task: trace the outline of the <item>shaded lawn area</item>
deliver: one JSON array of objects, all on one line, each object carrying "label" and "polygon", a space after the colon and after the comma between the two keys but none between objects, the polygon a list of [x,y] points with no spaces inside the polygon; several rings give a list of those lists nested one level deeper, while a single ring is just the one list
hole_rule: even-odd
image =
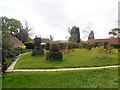
[{"label": "shaded lawn area", "polygon": [[2,76],[0,76],[0,90],[2,89]]},{"label": "shaded lawn area", "polygon": [[47,68],[62,68],[77,67],[84,67],[99,66],[113,65],[117,65],[118,63],[118,54],[117,49],[113,51],[112,55],[111,53],[112,59],[101,60],[94,57],[95,56],[93,52],[91,51],[89,51],[85,49],[76,49],[75,52],[73,52],[69,54],[67,54],[63,56],[63,60],[61,61],[53,61],[55,62],[46,61],[45,56],[46,55],[42,56],[37,56],[35,57],[31,56],[31,53],[29,53],[25,55],[21,55],[20,58],[17,63],[15,67],[16,69],[20,68],[18,69],[32,69]]},{"label": "shaded lawn area", "polygon": [[74,71],[70,71],[52,72],[16,72],[6,73],[3,77],[3,88],[118,88],[118,68],[112,68],[110,69],[106,69],[94,70],[90,70]]}]

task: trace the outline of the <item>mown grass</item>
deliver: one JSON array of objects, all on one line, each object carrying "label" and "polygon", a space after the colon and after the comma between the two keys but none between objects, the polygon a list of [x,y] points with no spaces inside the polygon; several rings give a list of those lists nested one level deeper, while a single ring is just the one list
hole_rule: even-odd
[{"label": "mown grass", "polygon": [[25,55],[20,56],[20,58],[15,67],[15,68],[24,69],[43,68],[61,68],[76,67],[85,67],[98,66],[113,65],[117,65],[118,63],[118,54],[117,49],[112,51],[114,52],[111,54],[112,58],[113,59],[107,59],[101,60],[94,57],[95,56],[93,52],[91,51],[89,51],[85,49],[76,49],[75,52],[73,52],[69,54],[67,54],[63,56],[63,60],[61,61],[53,61],[55,62],[46,61],[45,56],[46,55],[42,56],[37,56],[35,57],[31,56],[31,53],[29,53]]},{"label": "mown grass", "polygon": [[2,76],[0,76],[0,90],[2,89]]},{"label": "mown grass", "polygon": [[105,69],[95,70],[91,70],[73,71],[69,71],[51,72],[19,72],[15,72],[7,73],[4,75],[3,76],[3,88],[118,88],[118,68],[112,68],[110,69]]}]

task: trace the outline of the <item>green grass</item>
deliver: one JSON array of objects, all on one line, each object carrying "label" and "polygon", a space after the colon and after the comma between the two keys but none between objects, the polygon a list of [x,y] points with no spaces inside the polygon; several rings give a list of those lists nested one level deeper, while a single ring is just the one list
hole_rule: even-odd
[{"label": "green grass", "polygon": [[12,60],[10,58],[6,58],[8,59],[5,59],[7,66],[8,67],[12,64]]},{"label": "green grass", "polygon": [[0,75],[0,90],[2,89],[2,77]]},{"label": "green grass", "polygon": [[6,73],[3,77],[3,88],[118,88],[118,68],[112,68],[110,69],[106,69],[94,70],[90,70],[74,71],[70,71],[52,72],[16,72]]},{"label": "green grass", "polygon": [[91,51],[89,51],[85,49],[76,49],[75,52],[73,52],[69,54],[67,54],[63,56],[63,60],[61,61],[56,61],[52,62],[48,61],[45,60],[45,55],[43,56],[39,56],[35,57],[31,56],[31,53],[24,55],[20,56],[20,58],[15,67],[15,68],[19,69],[17,68],[23,69],[42,68],[61,68],[76,67],[84,67],[99,66],[114,65],[118,64],[118,54],[117,50],[114,50],[112,54],[111,53],[112,59],[107,59],[101,60],[94,57],[95,56],[93,52]]}]

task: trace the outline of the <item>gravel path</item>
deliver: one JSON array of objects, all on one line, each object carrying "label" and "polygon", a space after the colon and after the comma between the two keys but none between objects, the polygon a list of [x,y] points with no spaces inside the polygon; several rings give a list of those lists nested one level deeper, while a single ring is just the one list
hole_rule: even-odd
[{"label": "gravel path", "polygon": [[38,71],[36,72],[41,71],[39,72],[44,71],[50,71],[48,72],[55,71],[64,71],[77,70],[92,70],[99,69],[112,68],[120,67],[120,65],[116,65],[112,66],[108,66],[94,67],[90,67],[86,68],[88,67],[84,68],[86,67],[82,68],[69,68],[55,69],[16,69],[10,70],[6,70],[6,72],[13,72],[11,71],[16,72],[33,72]]}]

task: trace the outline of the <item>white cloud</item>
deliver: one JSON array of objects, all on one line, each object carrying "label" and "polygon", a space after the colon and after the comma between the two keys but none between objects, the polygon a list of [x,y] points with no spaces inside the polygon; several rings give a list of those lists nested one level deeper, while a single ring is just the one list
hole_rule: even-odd
[{"label": "white cloud", "polygon": [[[10,17],[15,18],[21,21],[22,22],[25,20],[27,20],[33,28],[33,32],[37,35],[41,35],[43,37],[49,37],[49,36],[51,33],[54,37],[54,39],[67,39],[64,37],[69,36],[68,32],[68,27],[71,27],[75,25],[79,27],[81,31],[81,40],[84,36],[84,34],[82,32],[85,28],[88,23],[92,23],[93,27],[94,27],[95,37],[98,38],[104,38],[108,37],[108,32],[113,28],[117,26],[118,12],[117,12],[118,7],[117,6],[118,0],[114,1],[116,0],[2,0],[2,5],[3,11],[1,12],[0,13],[2,16],[6,16],[10,18]],[[1,7],[0,9],[1,11]]]}]

